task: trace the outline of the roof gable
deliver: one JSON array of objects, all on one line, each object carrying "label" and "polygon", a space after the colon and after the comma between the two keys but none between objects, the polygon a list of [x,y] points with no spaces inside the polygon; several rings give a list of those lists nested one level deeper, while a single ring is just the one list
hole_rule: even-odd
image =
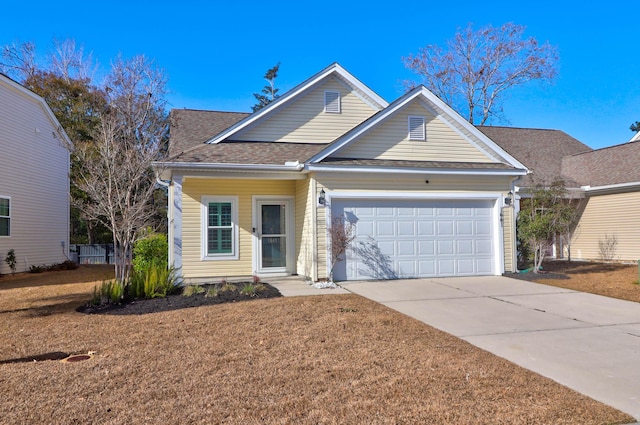
[{"label": "roof gable", "polygon": [[0,85],[3,85],[9,89],[19,93],[24,98],[28,99],[29,101],[37,103],[42,110],[44,114],[63,139],[67,146],[71,146],[72,142],[71,141],[47,103],[42,97],[18,83],[4,74],[0,73]]},{"label": "roof gable", "polygon": [[[342,136],[317,155],[311,159],[311,163],[318,163],[330,157],[335,158],[428,161],[448,162],[505,163],[514,168],[525,169],[523,165],[482,133],[424,87],[423,86],[413,89],[380,112]],[[426,140],[409,140],[407,123],[408,117],[416,115],[425,116],[426,130]]]},{"label": "roof gable", "polygon": [[[250,115],[206,142],[212,144],[227,140],[301,142],[324,143],[330,142],[343,132],[342,128],[350,128],[386,106],[387,102],[345,70],[339,64],[334,63],[305,81],[257,112]],[[312,121],[318,114],[318,110],[309,109],[303,110],[292,105],[300,106],[317,96],[324,96],[324,90],[338,90],[345,96],[341,99],[351,105],[360,104],[357,108],[347,110],[335,115],[322,115],[320,126]],[[322,128],[322,135],[316,140],[308,135],[313,133],[313,128],[317,129]],[[311,130],[298,135],[295,132],[308,125]],[[344,121],[344,124],[336,126],[332,121]],[[323,103],[317,102],[315,107],[324,107]]]}]

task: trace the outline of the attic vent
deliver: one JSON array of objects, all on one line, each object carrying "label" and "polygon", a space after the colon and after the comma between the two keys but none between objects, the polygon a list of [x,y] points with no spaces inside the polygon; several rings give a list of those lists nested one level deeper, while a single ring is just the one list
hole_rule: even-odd
[{"label": "attic vent", "polygon": [[409,116],[408,118],[409,136],[409,140],[425,140],[425,118],[421,116]]},{"label": "attic vent", "polygon": [[325,99],[325,113],[341,113],[340,92],[332,91],[324,91]]}]

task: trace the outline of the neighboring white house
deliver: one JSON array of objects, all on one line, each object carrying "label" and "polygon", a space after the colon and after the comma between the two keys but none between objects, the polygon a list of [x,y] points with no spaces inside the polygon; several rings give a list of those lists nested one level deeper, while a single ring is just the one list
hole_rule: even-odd
[{"label": "neighboring white house", "polygon": [[11,271],[5,259],[9,250],[13,249],[17,260],[16,271],[27,271],[31,265],[49,265],[62,262],[68,258],[69,236],[69,187],[70,155],[66,146],[70,141],[44,99],[1,73],[0,76],[0,275]]}]

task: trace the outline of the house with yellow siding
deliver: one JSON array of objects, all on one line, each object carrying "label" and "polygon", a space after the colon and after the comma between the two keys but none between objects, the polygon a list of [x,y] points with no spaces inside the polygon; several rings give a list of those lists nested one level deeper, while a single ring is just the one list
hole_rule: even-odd
[{"label": "house with yellow siding", "polygon": [[301,275],[315,282],[331,276],[331,227],[337,217],[354,228],[355,239],[333,271],[334,280],[388,279],[422,277],[493,275],[516,271],[515,212],[512,202],[515,185],[528,171],[524,165],[425,88],[417,87],[390,104],[338,64],[331,64],[254,114],[185,110],[172,110],[170,150],[168,160],[154,164],[159,177],[169,183],[169,224],[170,262],[181,270],[186,282],[246,276]]}]

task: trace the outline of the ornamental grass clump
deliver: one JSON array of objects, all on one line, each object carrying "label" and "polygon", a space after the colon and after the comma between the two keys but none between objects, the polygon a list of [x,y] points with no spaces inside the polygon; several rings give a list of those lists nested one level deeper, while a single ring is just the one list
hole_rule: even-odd
[{"label": "ornamental grass clump", "polygon": [[93,305],[120,304],[124,297],[124,286],[115,280],[110,280],[108,281],[103,281],[101,285],[94,287],[92,297],[90,303]]}]

